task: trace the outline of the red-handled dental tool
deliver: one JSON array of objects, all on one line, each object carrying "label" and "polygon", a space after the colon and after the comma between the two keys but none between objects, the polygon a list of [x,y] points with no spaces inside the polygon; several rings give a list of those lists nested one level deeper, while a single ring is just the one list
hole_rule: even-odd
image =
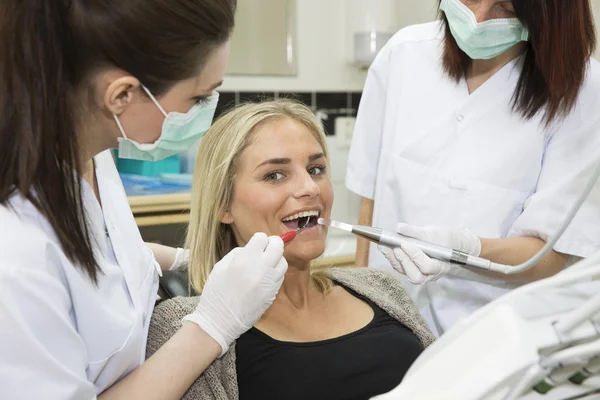
[{"label": "red-handled dental tool", "polygon": [[291,241],[297,236],[297,232],[295,231],[290,231],[285,233],[280,236],[284,243],[285,244],[286,244]]},{"label": "red-handled dental tool", "polygon": [[298,234],[307,228],[308,224],[309,224],[310,218],[307,218],[305,224],[300,228],[295,231],[290,231],[285,233],[280,236],[284,243],[285,244],[286,244],[292,241],[297,235]]}]

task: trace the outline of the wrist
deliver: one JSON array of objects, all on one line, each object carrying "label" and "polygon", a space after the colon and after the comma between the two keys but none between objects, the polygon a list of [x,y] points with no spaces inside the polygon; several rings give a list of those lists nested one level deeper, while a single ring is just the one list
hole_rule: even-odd
[{"label": "wrist", "polygon": [[175,254],[174,260],[173,263],[169,269],[169,270],[174,271],[181,269],[187,265],[189,261],[189,249],[177,248]]},{"label": "wrist", "polygon": [[472,256],[480,257],[482,250],[482,242],[480,238],[468,229],[463,229],[462,232],[464,236],[460,241],[463,245],[464,248],[463,251]]},{"label": "wrist", "polygon": [[480,238],[476,236],[475,235],[474,243],[475,247],[473,251],[472,255],[478,257],[481,255],[482,249],[482,242]]},{"label": "wrist", "polygon": [[480,240],[481,244],[481,248],[480,257],[490,260],[493,256],[494,241],[498,239],[482,239]]},{"label": "wrist", "polygon": [[196,323],[184,322],[181,331],[182,335],[185,335],[186,339],[189,343],[197,344],[196,351],[212,356],[210,357],[216,359],[222,355],[223,350],[220,344],[211,336],[198,325]]},{"label": "wrist", "polygon": [[203,334],[211,338],[212,342],[216,343],[218,348],[218,354],[217,356],[221,357],[228,351],[229,347],[229,342],[218,328],[212,323],[201,315],[197,311],[183,318],[183,322],[184,326],[189,325],[196,327],[203,332]]}]

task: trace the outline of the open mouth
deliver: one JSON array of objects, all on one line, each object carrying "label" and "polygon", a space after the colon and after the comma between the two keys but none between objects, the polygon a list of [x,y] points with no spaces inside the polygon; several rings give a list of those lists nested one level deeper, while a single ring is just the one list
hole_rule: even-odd
[{"label": "open mouth", "polygon": [[294,231],[304,227],[307,229],[316,226],[320,215],[320,212],[316,210],[306,211],[298,213],[282,219],[283,224],[289,229]]}]

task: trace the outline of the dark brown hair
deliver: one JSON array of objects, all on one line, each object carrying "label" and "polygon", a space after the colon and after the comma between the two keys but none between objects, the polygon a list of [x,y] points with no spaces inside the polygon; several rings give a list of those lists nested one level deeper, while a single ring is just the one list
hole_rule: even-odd
[{"label": "dark brown hair", "polygon": [[233,28],[236,0],[1,0],[0,10],[0,204],[8,207],[11,196],[18,194],[32,202],[51,224],[66,255],[83,269],[95,283],[99,270],[94,255],[91,235],[85,215],[78,172],[82,170],[77,123],[77,117],[86,106],[81,93],[90,92],[89,80],[93,73],[104,67],[118,67],[136,77],[155,94],[161,95],[177,82],[197,75],[212,50],[227,41]]},{"label": "dark brown hair", "polygon": [[[542,112],[544,121],[547,126],[557,118],[566,116],[574,107],[585,79],[588,66],[596,46],[596,36],[592,12],[589,0],[512,0],[518,18],[529,32],[529,39],[523,65],[523,69],[512,99],[512,108],[526,119],[530,119]],[[463,78],[472,61],[458,46],[452,35],[445,15],[441,12],[445,32],[443,66],[448,75],[457,81]]]}]

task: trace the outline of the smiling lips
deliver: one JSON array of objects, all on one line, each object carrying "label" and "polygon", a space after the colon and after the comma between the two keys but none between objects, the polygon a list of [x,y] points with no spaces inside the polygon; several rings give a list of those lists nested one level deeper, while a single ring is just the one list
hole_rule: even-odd
[{"label": "smiling lips", "polygon": [[287,228],[293,231],[295,231],[302,227],[309,228],[316,225],[320,214],[319,210],[311,210],[297,213],[282,219],[282,221]]},{"label": "smiling lips", "polygon": [[294,229],[281,235],[281,239],[283,239],[283,244],[288,243],[295,239],[298,234],[307,228],[311,228],[317,224],[319,220],[320,213],[317,211],[304,211],[285,218],[282,221],[286,227]]}]

